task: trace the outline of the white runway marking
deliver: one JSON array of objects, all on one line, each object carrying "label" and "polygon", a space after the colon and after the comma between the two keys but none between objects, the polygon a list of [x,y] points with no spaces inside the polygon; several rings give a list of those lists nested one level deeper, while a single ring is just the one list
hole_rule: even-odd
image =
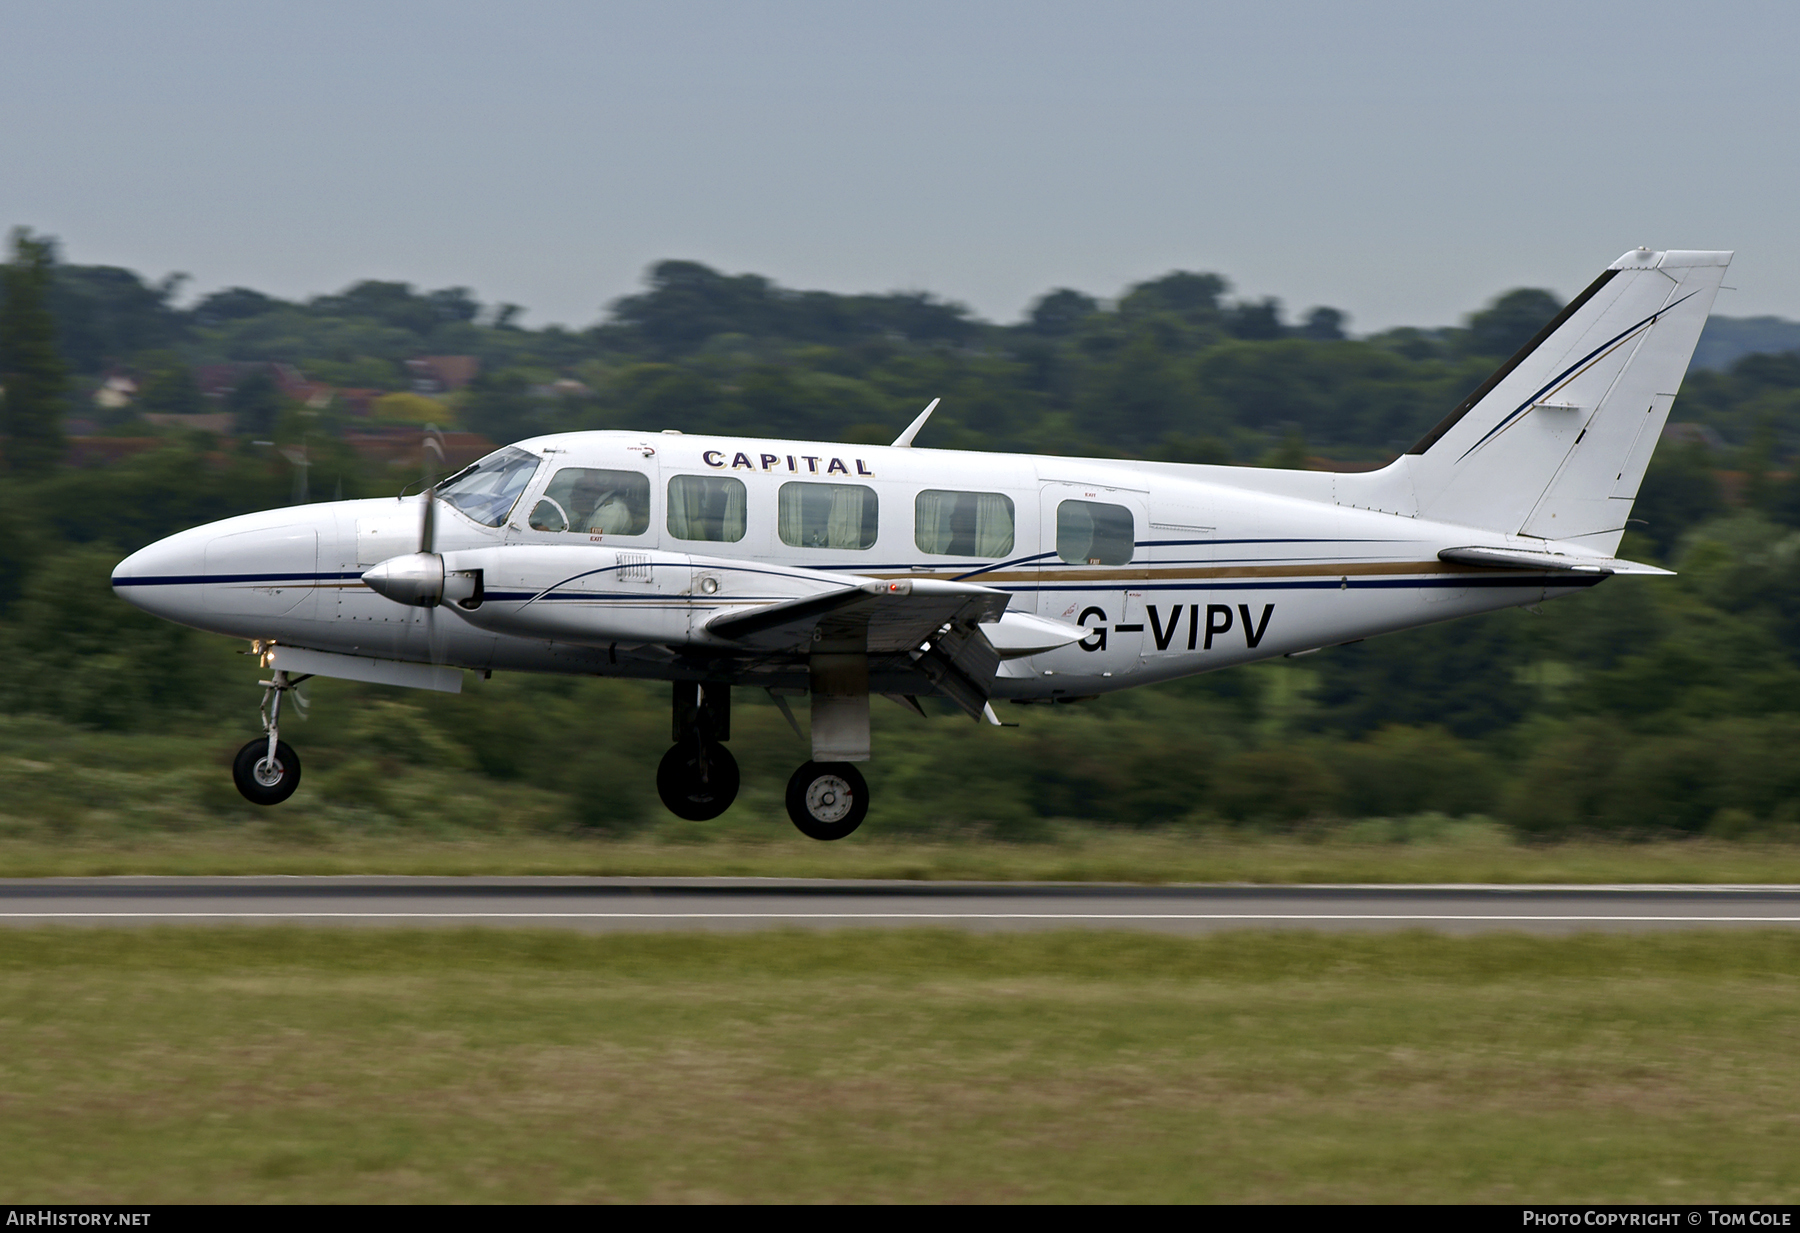
[{"label": "white runway marking", "polygon": [[797,920],[1023,920],[1218,921],[1251,920],[1416,922],[1675,923],[1800,923],[1800,916],[1607,915],[1278,913],[1148,913],[764,912],[381,912],[377,911],[197,912],[49,911],[45,912],[0,912],[0,919],[331,919],[496,919]]}]

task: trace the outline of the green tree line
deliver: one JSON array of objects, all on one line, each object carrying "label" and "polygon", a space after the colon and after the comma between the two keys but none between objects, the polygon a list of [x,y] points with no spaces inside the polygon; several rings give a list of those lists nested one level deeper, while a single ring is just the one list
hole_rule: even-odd
[{"label": "green tree line", "polygon": [[[500,442],[547,429],[660,428],[887,441],[933,396],[944,399],[929,438],[936,446],[1248,463],[1318,456],[1374,464],[1406,448],[1561,307],[1558,297],[1540,288],[1507,291],[1454,327],[1395,329],[1351,339],[1342,312],[1319,306],[1290,321],[1276,299],[1238,300],[1222,275],[1179,271],[1127,287],[1108,300],[1065,287],[1042,294],[1016,324],[984,322],[961,305],[921,292],[857,295],[787,289],[755,274],[730,275],[691,261],[661,261],[647,271],[643,290],[610,303],[589,328],[526,328],[518,305],[485,305],[467,287],[422,290],[401,282],[366,281],[299,303],[236,287],[179,306],[180,275],[152,283],[131,270],[60,263],[54,242],[38,236],[21,296],[47,301],[64,367],[88,384],[121,365],[144,378],[138,410],[232,410],[247,434],[269,434],[285,411],[266,374],[250,378],[219,407],[205,403],[190,374],[202,364],[282,362],[334,387],[398,391],[410,387],[406,360],[427,355],[474,355],[482,370],[473,386],[450,399],[444,417]],[[1713,428],[1735,453],[1726,461],[1780,474],[1800,441],[1800,354],[1744,356],[1729,371],[1692,373],[1677,416]]]}]

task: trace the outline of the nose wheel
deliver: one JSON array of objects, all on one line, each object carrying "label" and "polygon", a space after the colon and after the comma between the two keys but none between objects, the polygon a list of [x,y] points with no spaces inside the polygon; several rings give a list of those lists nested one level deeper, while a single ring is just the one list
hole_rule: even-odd
[{"label": "nose wheel", "polygon": [[[283,802],[297,790],[301,775],[301,763],[294,749],[278,737],[282,697],[308,678],[304,676],[294,679],[284,670],[275,670],[270,680],[261,682],[265,688],[263,723],[266,735],[250,741],[239,750],[233,761],[233,777],[240,794],[251,803],[267,806]],[[296,702],[304,707],[304,699],[296,693]]]},{"label": "nose wheel", "polygon": [[787,810],[796,827],[808,837],[826,841],[844,838],[856,830],[867,815],[869,804],[868,788],[862,775],[851,762],[808,762],[801,766],[790,779],[786,795]]}]

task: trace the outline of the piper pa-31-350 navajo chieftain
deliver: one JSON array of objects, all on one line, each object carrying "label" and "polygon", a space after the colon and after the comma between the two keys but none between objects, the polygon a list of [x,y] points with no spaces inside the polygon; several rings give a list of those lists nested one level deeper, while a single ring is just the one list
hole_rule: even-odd
[{"label": "piper pa-31-350 navajo chieftain", "polygon": [[117,594],[149,613],[251,642],[267,672],[263,734],[239,751],[234,777],[247,799],[273,805],[295,791],[301,762],[279,735],[282,696],[311,674],[457,692],[464,670],[592,674],[673,681],[673,744],[656,773],[662,801],[682,818],[711,819],[731,805],[740,776],[728,747],[732,687],[766,688],[791,723],[790,696],[810,699],[812,757],[792,775],[786,801],[795,825],[819,840],[846,836],[865,819],[870,794],[855,764],[870,757],[870,698],[881,694],[918,712],[920,697],[942,696],[973,718],[998,723],[992,702],[1063,702],[1577,592],[1616,574],[1667,572],[1615,557],[1629,513],[1731,254],[1628,251],[1412,449],[1378,472],[1353,474],[912,449],[931,406],[888,448],[619,430],[546,435],[501,448],[418,496],[298,506],[233,518],[162,539],[121,562],[111,580]]}]

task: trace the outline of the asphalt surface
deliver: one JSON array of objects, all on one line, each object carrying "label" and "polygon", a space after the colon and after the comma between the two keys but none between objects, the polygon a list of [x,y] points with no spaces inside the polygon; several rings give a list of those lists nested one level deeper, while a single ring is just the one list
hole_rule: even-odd
[{"label": "asphalt surface", "polygon": [[1296,886],[950,883],[698,878],[109,877],[0,879],[0,925],[292,924],[359,926],[516,926],[587,931],[938,926],[983,931],[1091,927],[1196,934],[1236,928],[1295,928],[1325,931],[1422,929],[1458,934],[1501,931],[1558,934],[1581,932],[1800,926],[1800,886]]}]

